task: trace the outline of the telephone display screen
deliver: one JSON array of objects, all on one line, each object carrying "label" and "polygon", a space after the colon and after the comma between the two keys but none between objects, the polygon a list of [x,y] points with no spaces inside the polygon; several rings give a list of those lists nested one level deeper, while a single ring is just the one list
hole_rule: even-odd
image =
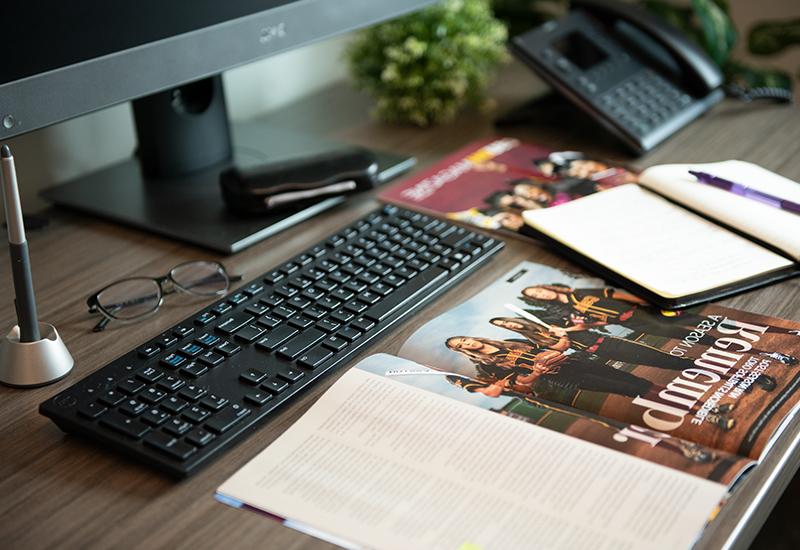
[{"label": "telephone display screen", "polygon": [[572,63],[583,70],[588,69],[603,61],[608,57],[607,54],[579,32],[573,31],[553,43],[552,46]]}]

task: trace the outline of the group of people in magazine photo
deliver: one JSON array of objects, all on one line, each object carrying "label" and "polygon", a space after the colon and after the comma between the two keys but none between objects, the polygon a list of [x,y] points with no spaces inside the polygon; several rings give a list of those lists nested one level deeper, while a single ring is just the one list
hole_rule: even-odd
[{"label": "group of people in magazine photo", "polygon": [[[663,312],[656,310],[634,295],[614,288],[572,288],[558,283],[523,287],[517,299],[517,305],[508,304],[510,315],[493,317],[488,322],[510,333],[507,339],[494,339],[464,334],[449,336],[444,343],[448,349],[467,358],[475,367],[475,377],[449,375],[446,380],[466,391],[492,397],[502,396],[532,397],[557,401],[564,391],[584,391],[655,400],[666,387],[621,368],[621,364],[636,365],[679,371],[691,368],[694,360],[685,354],[673,354],[645,342],[653,337],[681,340],[704,320],[703,316],[690,312]],[[724,432],[733,429],[736,421],[732,414],[736,403],[724,403],[712,408],[705,420]],[[754,347],[749,353],[775,361],[790,369],[798,364],[798,359],[792,355]],[[747,391],[771,392],[777,387],[773,376],[761,373]],[[769,326],[770,333],[800,336],[798,330]],[[705,334],[697,339],[697,345],[709,347],[714,338]],[[625,337],[607,329],[613,325],[627,329]]]},{"label": "group of people in magazine photo", "polygon": [[[543,177],[528,175],[521,177],[510,177],[507,182],[508,189],[494,192],[484,199],[485,206],[448,214],[451,219],[468,220],[477,225],[490,229],[505,229],[518,232],[524,227],[523,211],[551,207],[625,183],[635,182],[636,178],[635,174],[625,169],[602,162],[585,158],[582,153],[570,151],[552,152],[546,158],[532,159],[532,165]],[[490,171],[507,172],[508,168],[503,164],[489,160],[475,163],[475,170],[483,172]]]}]

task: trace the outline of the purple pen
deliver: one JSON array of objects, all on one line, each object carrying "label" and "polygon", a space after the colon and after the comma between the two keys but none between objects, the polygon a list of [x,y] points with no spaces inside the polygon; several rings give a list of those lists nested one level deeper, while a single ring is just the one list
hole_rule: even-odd
[{"label": "purple pen", "polygon": [[698,183],[710,185],[728,192],[778,208],[796,214],[800,214],[800,204],[755,189],[742,184],[730,181],[704,172],[689,170],[689,173],[697,178]]}]

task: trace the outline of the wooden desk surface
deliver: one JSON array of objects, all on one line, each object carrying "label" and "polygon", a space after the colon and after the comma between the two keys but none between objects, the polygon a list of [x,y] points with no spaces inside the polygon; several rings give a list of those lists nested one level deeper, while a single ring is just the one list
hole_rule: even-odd
[{"label": "wooden desk surface", "polygon": [[[251,513],[235,510],[212,499],[215,488],[288,428],[342,372],[334,373],[307,391],[300,399],[197,475],[178,483],[64,433],[36,411],[39,403],[112,359],[176,323],[202,306],[169,299],[157,316],[135,326],[115,326],[100,334],[90,332],[95,320],[86,313],[85,297],[110,281],[130,275],[161,275],[183,260],[218,257],[233,271],[252,278],[375,207],[375,200],[365,196],[236,255],[221,258],[213,253],[127,228],[62,211],[51,211],[51,225],[29,235],[41,319],[57,325],[77,362],[73,373],[57,384],[33,390],[0,389],[0,546],[7,548],[118,548],[125,547],[218,548],[233,543],[236,547],[325,548],[329,545]],[[711,161],[733,158],[752,161],[800,181],[800,114],[792,107],[730,103],[720,107],[635,164],[641,166],[667,162]],[[470,141],[494,133],[490,115],[466,114],[450,125],[426,130],[385,126],[371,121],[366,113],[370,103],[346,86],[337,86],[282,112],[276,120],[354,142],[417,156],[423,167]],[[736,546],[747,546],[797,468],[800,425],[795,422],[763,464],[749,476],[701,539],[701,547],[725,547],[736,534]],[[416,327],[464,299],[523,259],[577,269],[535,243],[510,240],[501,255],[471,278],[470,284],[456,288],[361,355],[397,351],[401,343]],[[604,133],[590,128],[555,124],[514,128],[500,133],[559,148],[575,149],[624,160]],[[725,305],[800,320],[800,278],[724,301]],[[523,68],[513,65],[505,68],[493,94],[502,110],[520,103],[542,87]],[[4,330],[14,324],[11,283],[4,255],[0,299],[0,326]],[[24,186],[25,165],[17,167]]]}]

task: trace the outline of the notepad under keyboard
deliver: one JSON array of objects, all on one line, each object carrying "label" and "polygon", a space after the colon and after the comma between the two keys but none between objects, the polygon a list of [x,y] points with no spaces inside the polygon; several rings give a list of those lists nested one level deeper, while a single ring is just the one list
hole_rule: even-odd
[{"label": "notepad under keyboard", "polygon": [[215,457],[322,374],[341,365],[390,326],[411,315],[441,293],[458,283],[502,248],[503,243],[453,224],[392,206],[385,206],[229,294],[224,298],[93,373],[42,404],[39,410],[66,431],[80,434],[176,476],[186,476]]}]

